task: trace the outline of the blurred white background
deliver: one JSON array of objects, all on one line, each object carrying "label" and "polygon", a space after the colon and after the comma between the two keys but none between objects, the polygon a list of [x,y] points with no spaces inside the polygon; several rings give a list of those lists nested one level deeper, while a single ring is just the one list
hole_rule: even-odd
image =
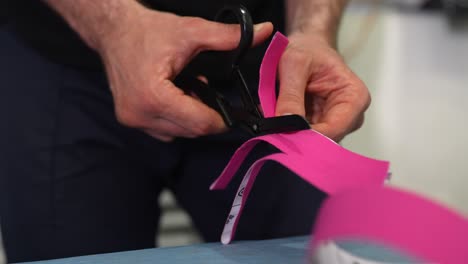
[{"label": "blurred white background", "polygon": [[[368,111],[366,122],[362,129],[345,139],[344,146],[359,153],[391,161],[392,184],[403,188],[412,190],[443,203],[468,215],[468,120],[467,116],[468,112],[468,27],[457,31],[451,29],[445,16],[439,12],[425,13],[389,8],[372,9],[371,5],[364,5],[355,4],[350,7],[342,23],[340,43],[351,67],[367,84],[372,94],[373,100],[372,105]],[[347,55],[346,50],[356,42],[356,37],[360,38],[359,47]],[[366,31],[359,36],[361,30]]]}]

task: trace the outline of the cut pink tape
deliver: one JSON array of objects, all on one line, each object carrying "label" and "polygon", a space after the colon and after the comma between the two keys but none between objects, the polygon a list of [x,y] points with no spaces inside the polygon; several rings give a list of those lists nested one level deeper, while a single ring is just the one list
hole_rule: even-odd
[{"label": "cut pink tape", "polygon": [[294,133],[290,133],[272,134],[251,139],[242,145],[235,153],[221,174],[210,187],[213,190],[225,188],[233,178],[248,154],[258,142],[263,141],[272,145],[287,155],[281,156],[276,156],[274,160],[284,165],[306,181],[314,185],[327,193],[332,194],[342,190],[370,185],[382,185],[388,174],[389,163],[384,161],[375,160],[352,152],[338,145],[322,135],[312,130],[304,130]]},{"label": "cut pink tape", "polygon": [[[245,175],[236,195],[223,231],[221,240],[225,244],[229,243],[232,239],[243,208],[257,175],[264,163],[269,160],[279,162],[290,169],[303,179],[330,194],[349,188],[372,185],[382,185],[388,173],[388,162],[378,161],[350,152],[324,136],[312,130],[305,130],[293,133],[272,134],[255,138],[246,142],[237,150],[224,170],[215,182],[211,185],[211,189],[224,189],[234,176],[249,153],[259,141],[264,141],[278,148],[282,153],[272,154],[256,161],[249,169]],[[275,116],[276,98],[275,88],[276,78],[276,71],[279,60],[288,43],[287,38],[280,34],[276,33],[264,57],[260,71],[259,96],[261,104],[265,117]]]},{"label": "cut pink tape", "polygon": [[281,57],[289,42],[287,38],[283,35],[277,31],[272,39],[271,43],[267,49],[260,68],[259,79],[259,87],[258,91],[260,103],[265,117],[274,117],[276,108],[276,74],[279,62]]},{"label": "cut pink tape", "polygon": [[[311,155],[304,156],[298,153],[291,154],[279,153],[272,154],[262,158],[253,163],[245,175],[239,187],[221,237],[221,241],[224,245],[230,243],[234,237],[236,228],[249,194],[257,176],[266,161],[275,161],[283,165],[288,168],[306,181],[330,195],[349,188],[355,188],[363,186],[380,186],[384,182],[388,169],[388,163],[369,159],[350,152],[345,150],[344,152],[336,152],[335,158],[316,158],[320,154],[318,150]],[[228,165],[222,174],[211,187],[211,189],[224,189],[232,178],[235,173],[234,169],[230,170]],[[242,156],[238,155],[233,157],[230,164],[240,164],[246,152],[242,152]],[[346,167],[338,164],[344,160],[353,166]],[[335,148],[326,148],[329,149],[343,149],[339,146]],[[247,143],[256,144],[253,140]],[[320,139],[325,138],[320,135]],[[333,144],[327,140],[328,144]]]},{"label": "cut pink tape", "polygon": [[453,211],[415,194],[389,187],[382,188],[374,187],[368,187],[344,191],[329,197],[322,206],[315,224],[311,246],[312,251],[323,242],[362,239],[382,243],[431,263],[454,264],[468,263],[468,220],[462,216]]}]

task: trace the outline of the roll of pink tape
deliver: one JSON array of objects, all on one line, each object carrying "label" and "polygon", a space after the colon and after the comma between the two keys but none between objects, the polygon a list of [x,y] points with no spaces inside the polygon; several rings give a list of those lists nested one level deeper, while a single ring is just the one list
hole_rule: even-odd
[{"label": "roll of pink tape", "polygon": [[455,212],[418,195],[391,187],[377,187],[373,186],[344,191],[331,196],[324,202],[319,212],[313,233],[313,239],[311,243],[311,255],[320,243],[332,241],[355,240],[365,240],[385,245],[421,259],[428,263],[455,264],[468,263],[468,219]]}]

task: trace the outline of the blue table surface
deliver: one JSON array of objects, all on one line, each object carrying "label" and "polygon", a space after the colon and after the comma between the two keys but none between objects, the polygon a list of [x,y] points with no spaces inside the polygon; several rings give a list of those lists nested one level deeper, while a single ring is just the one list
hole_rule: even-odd
[{"label": "blue table surface", "polygon": [[[114,253],[85,256],[45,261],[29,262],[32,264],[92,264],[90,263],[110,264],[133,263],[138,264],[171,263],[199,263],[207,264],[212,263],[221,264],[270,263],[268,264],[281,263],[306,263],[307,248],[309,240],[307,236],[280,239],[257,241],[236,241],[229,245],[223,245],[220,243],[209,243],[178,247],[158,248]],[[347,243],[339,245],[352,254],[377,261],[407,263],[408,259],[385,248],[371,245],[364,243]]]}]

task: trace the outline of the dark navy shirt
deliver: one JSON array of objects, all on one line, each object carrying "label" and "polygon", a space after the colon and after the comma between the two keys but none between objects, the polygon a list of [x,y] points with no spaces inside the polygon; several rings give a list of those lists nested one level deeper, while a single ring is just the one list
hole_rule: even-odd
[{"label": "dark navy shirt", "polygon": [[[6,15],[8,26],[20,38],[27,44],[49,59],[58,63],[89,69],[101,69],[101,64],[98,55],[88,47],[70,27],[65,23],[63,19],[40,0],[4,0],[3,5],[7,5],[3,9]],[[284,15],[283,0],[163,0],[148,0],[144,3],[149,7],[158,10],[171,12],[183,16],[196,16],[212,20],[219,9],[225,4],[243,4],[251,13],[255,23],[267,21],[273,22],[276,30],[282,31],[284,22]],[[212,78],[218,78],[223,70],[229,63],[221,61],[223,57],[209,52],[197,57],[189,67],[196,69],[197,74],[204,74]],[[252,50],[246,57],[242,64],[248,79],[256,79],[261,58],[266,48],[266,43]],[[155,33],[159,29],[155,28]],[[220,66],[221,62],[225,66]]]}]

